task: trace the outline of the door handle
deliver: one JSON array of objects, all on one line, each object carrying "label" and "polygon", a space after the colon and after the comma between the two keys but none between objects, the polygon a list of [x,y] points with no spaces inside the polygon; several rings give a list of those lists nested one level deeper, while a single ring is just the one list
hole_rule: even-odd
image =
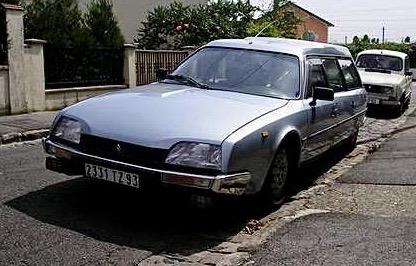
[{"label": "door handle", "polygon": [[336,104],[334,104],[331,112],[331,116],[332,118],[336,118],[338,116],[339,112],[338,105]]}]

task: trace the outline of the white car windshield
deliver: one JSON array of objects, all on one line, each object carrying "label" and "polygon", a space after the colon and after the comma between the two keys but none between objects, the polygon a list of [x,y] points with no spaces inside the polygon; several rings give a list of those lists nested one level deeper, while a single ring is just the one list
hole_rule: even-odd
[{"label": "white car windshield", "polygon": [[300,94],[300,71],[298,58],[294,56],[268,52],[215,47],[203,48],[178,67],[172,74],[178,76],[190,78],[198,83],[206,85],[206,88],[279,98],[290,99],[298,98]]},{"label": "white car windshield", "polygon": [[393,56],[383,55],[368,54],[364,54],[359,57],[357,61],[357,67],[361,68],[372,69],[376,69],[392,71],[401,71],[403,68],[403,63],[401,58]]}]

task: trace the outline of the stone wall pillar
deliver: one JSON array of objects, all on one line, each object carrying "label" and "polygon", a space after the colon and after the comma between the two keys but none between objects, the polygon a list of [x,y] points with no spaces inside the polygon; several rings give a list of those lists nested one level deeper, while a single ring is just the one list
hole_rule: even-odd
[{"label": "stone wall pillar", "polygon": [[6,12],[6,18],[8,38],[9,42],[8,47],[8,56],[9,78],[9,88],[10,110],[11,114],[26,113],[28,109],[26,98],[25,84],[24,79],[25,74],[24,63],[24,38],[23,15],[23,8],[19,6],[9,5],[3,4]]},{"label": "stone wall pillar", "polygon": [[25,40],[25,52],[24,56],[25,62],[25,74],[24,81],[25,79],[26,99],[27,103],[29,112],[38,111],[45,111],[45,84],[44,61],[44,56],[43,47],[46,41],[34,39]]},{"label": "stone wall pillar", "polygon": [[124,45],[124,75],[125,83],[129,88],[138,86],[137,85],[137,81],[136,64],[136,53],[135,55],[136,47],[132,44],[128,44]]},{"label": "stone wall pillar", "polygon": [[10,113],[9,92],[9,84],[8,86],[9,81],[8,66],[1,66],[0,64],[0,116],[3,115],[7,115]]}]

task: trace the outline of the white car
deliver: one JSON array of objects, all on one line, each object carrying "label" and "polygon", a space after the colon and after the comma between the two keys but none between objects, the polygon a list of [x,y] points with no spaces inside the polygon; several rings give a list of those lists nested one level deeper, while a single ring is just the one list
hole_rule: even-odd
[{"label": "white car", "polygon": [[403,109],[407,107],[410,102],[411,94],[412,72],[410,72],[410,61],[407,54],[399,52],[387,50],[368,50],[358,54],[356,63],[363,85],[367,91],[369,96],[368,101],[368,105],[382,105],[394,107],[398,113],[401,113]]}]

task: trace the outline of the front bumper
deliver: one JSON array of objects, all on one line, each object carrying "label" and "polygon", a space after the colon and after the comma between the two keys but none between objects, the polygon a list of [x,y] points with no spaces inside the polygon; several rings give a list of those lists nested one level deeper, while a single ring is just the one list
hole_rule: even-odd
[{"label": "front bumper", "polygon": [[72,148],[53,142],[47,138],[43,138],[43,144],[44,150],[51,156],[47,157],[46,164],[46,168],[49,170],[70,175],[83,175],[84,167],[85,162],[92,162],[103,165],[111,165],[114,167],[131,171],[159,179],[161,183],[177,186],[196,188],[220,194],[236,195],[240,196],[245,194],[247,186],[251,178],[251,174],[247,172],[233,174],[212,176],[178,172],[151,168],[122,162],[83,153]]},{"label": "front bumper", "polygon": [[401,104],[400,100],[399,100],[392,96],[383,95],[379,94],[368,94],[368,104],[377,105],[381,105],[398,106]]}]

